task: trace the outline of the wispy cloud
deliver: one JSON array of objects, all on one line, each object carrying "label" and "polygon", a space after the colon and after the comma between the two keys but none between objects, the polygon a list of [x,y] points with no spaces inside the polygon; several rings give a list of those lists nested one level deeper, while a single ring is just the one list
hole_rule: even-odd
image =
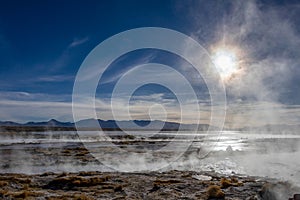
[{"label": "wispy cloud", "polygon": [[53,75],[51,76],[45,76],[37,77],[39,78],[35,79],[35,82],[59,82],[70,81],[74,80],[74,76],[68,75]]},{"label": "wispy cloud", "polygon": [[[296,23],[300,16],[290,14],[291,9],[300,9],[299,5],[291,7],[269,6],[257,1],[229,1],[218,3],[201,0],[195,1],[179,2],[185,13],[189,13],[190,22],[196,28],[191,33],[192,37],[196,39],[210,51],[218,45],[235,46],[241,50],[242,69],[243,73],[234,77],[227,83],[226,88],[228,99],[228,106],[226,122],[226,126],[231,127],[256,126],[268,124],[299,124],[300,118],[300,102],[299,85],[300,68],[299,70],[300,59],[299,55],[300,39],[299,28]],[[33,94],[25,92],[8,92],[0,94],[1,119],[6,120],[26,121],[30,120],[55,118],[67,121],[72,120],[72,104],[69,96],[38,94]],[[95,100],[99,117],[106,119],[128,119],[127,110],[130,109],[131,117],[138,119],[148,119],[150,114],[158,118],[163,117],[161,109],[154,109],[149,113],[151,106],[162,105],[170,115],[172,120],[177,121],[182,114],[176,101],[167,97],[162,93],[152,95],[138,96],[133,97],[129,105],[127,101],[128,95],[119,92],[116,96],[114,107],[119,116],[112,116],[110,100],[104,98]],[[140,71],[136,70],[130,78],[120,86],[127,88],[134,86],[135,81],[139,80],[145,83],[149,80],[154,83],[168,83],[181,92],[176,94],[185,97],[183,102],[187,108],[185,114],[185,123],[194,123],[194,118],[198,113],[193,108],[194,102],[180,81],[176,77],[175,73],[168,70],[156,70],[151,67]],[[122,78],[126,73],[137,65],[151,62],[157,55],[149,54],[123,65],[130,56],[126,55],[113,64],[119,69],[107,73],[100,83],[111,84]],[[51,64],[51,69],[56,72],[70,63],[74,51],[89,41],[89,36],[75,39],[66,45],[60,56]],[[41,76],[35,80],[38,82],[61,82],[73,80],[74,76],[54,75],[52,76]],[[210,115],[210,104],[209,99],[204,98],[200,103],[201,108],[202,123],[208,123]],[[89,71],[83,71],[83,81],[93,78],[105,58],[100,58]],[[184,64],[179,63],[180,70],[186,73],[192,85],[199,84],[200,75],[186,69]],[[90,118],[86,110],[92,101],[80,103],[81,114],[80,118]],[[288,99],[295,99],[294,105],[289,105]]]},{"label": "wispy cloud", "polygon": [[[124,75],[127,71],[133,68],[142,64],[146,64],[151,62],[155,57],[155,53],[150,53],[148,54],[138,58],[132,59],[133,58],[129,55],[124,55],[116,60],[112,66],[112,68],[116,68],[119,69],[113,72],[107,73],[106,76],[101,77],[101,84],[105,84],[114,82]],[[95,76],[95,72],[93,67],[90,67],[90,70],[84,75],[83,76],[87,77],[91,77]],[[106,66],[101,65],[101,57],[99,57],[98,60],[99,61],[97,66],[95,70],[100,71],[99,66],[103,66],[103,68]],[[102,71],[103,73],[106,71]],[[87,79],[89,78],[84,78]]]},{"label": "wispy cloud", "polygon": [[[195,102],[184,101],[185,112],[182,112],[177,102],[169,99],[165,99],[163,94],[139,96],[127,103],[127,98],[120,98],[114,99],[114,110],[117,115],[113,116],[111,109],[111,104],[110,99],[95,99],[96,111],[98,117],[106,120],[111,119],[121,120],[138,119],[149,119],[164,120],[187,123],[197,123],[195,116],[199,113],[195,109]],[[31,94],[24,92],[15,92],[8,94],[1,94],[0,107],[1,111],[0,116],[0,120],[11,120],[19,122],[24,122],[33,120],[37,121],[46,120],[53,118],[64,121],[73,121],[72,108],[72,101],[58,101],[59,98],[62,99],[62,97],[56,96],[48,96],[44,94]],[[300,105],[287,105],[271,102],[244,102],[240,101],[228,105],[225,127],[234,128],[240,128],[250,126],[261,126],[269,124],[282,124],[291,125],[298,124],[300,117]],[[77,118],[82,119],[91,118],[89,111],[91,107],[92,100],[87,99],[83,101],[75,104],[80,114]],[[211,110],[210,103],[202,103],[200,109],[201,116],[200,123],[210,123]],[[12,97],[19,96],[15,101]],[[128,116],[128,108],[131,116]],[[214,116],[218,118],[222,116]]]},{"label": "wispy cloud", "polygon": [[35,102],[46,101],[52,101],[63,102],[70,101],[71,97],[71,94],[58,94],[60,95],[45,93],[31,93],[23,91],[1,91],[0,94],[0,99],[4,101],[8,100],[19,101],[31,101]]},{"label": "wispy cloud", "polygon": [[17,122],[21,122],[46,120],[54,118],[64,121],[69,121],[72,117],[72,108],[70,103],[60,102],[55,102],[33,101],[24,101],[4,100],[0,100],[0,104],[1,111],[0,116],[1,120],[12,120]]},{"label": "wispy cloud", "polygon": [[81,45],[89,41],[89,37],[86,37],[82,38],[77,38],[73,39],[73,40],[69,45],[68,47],[71,48]]},{"label": "wispy cloud", "polygon": [[[278,101],[281,93],[287,91],[290,84],[294,77],[300,75],[300,70],[296,69],[300,62],[299,56],[300,35],[296,28],[297,18],[291,15],[291,9],[299,11],[299,6],[294,7],[287,6],[283,7],[279,6],[270,6],[254,1],[240,2],[242,1],[232,1],[214,6],[212,3],[205,3],[203,0],[198,2],[193,2],[193,5],[187,5],[192,11],[190,15],[197,30],[190,34],[197,39],[208,49],[217,48],[221,46],[229,47],[235,47],[240,50],[241,68],[242,74],[232,77],[231,81],[227,83],[227,92],[232,97],[243,98],[254,98],[260,101],[265,100],[269,100]],[[293,98],[297,92],[293,91],[289,95]],[[225,11],[224,6],[231,12]]]},{"label": "wispy cloud", "polygon": [[[207,48],[210,52],[219,47],[231,48],[236,47],[239,51],[239,60],[242,73],[232,77],[226,84],[226,89],[229,106],[226,122],[232,126],[254,126],[268,123],[271,124],[281,123],[291,124],[295,123],[299,124],[299,115],[297,112],[299,109],[296,104],[300,105],[299,96],[299,80],[300,72],[299,68],[300,60],[299,54],[300,40],[299,25],[298,21],[299,15],[295,14],[300,10],[299,4],[288,5],[288,3],[283,6],[277,5],[270,6],[259,1],[229,1],[219,4],[212,3],[199,0],[201,1],[191,1],[178,8],[179,12],[185,9],[190,9],[189,16],[194,26],[194,31],[190,34]],[[296,107],[289,105],[291,101]]]},{"label": "wispy cloud", "polygon": [[257,101],[253,102],[247,102],[233,103],[229,105],[227,113],[226,122],[226,126],[235,128],[248,127],[252,127],[261,126],[269,124],[286,125],[299,125],[300,115],[300,105],[287,105],[279,103],[271,102],[260,102]]},{"label": "wispy cloud", "polygon": [[89,37],[84,37],[84,38],[77,39],[79,38],[72,39],[74,40],[64,48],[66,49],[64,49],[59,57],[51,63],[47,64],[49,65],[49,69],[53,72],[56,72],[60,70],[61,68],[66,67],[70,64],[74,55],[73,55],[75,48],[89,41]]}]

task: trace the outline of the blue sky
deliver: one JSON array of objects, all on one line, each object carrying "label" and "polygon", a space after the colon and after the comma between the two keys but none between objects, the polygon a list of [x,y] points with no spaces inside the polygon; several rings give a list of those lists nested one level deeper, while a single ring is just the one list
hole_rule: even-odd
[{"label": "blue sky", "polygon": [[[141,27],[162,27],[176,30],[192,37],[205,47],[211,56],[220,46],[230,48],[239,49],[239,60],[241,73],[233,76],[225,83],[228,103],[228,108],[226,121],[227,125],[233,127],[248,123],[253,126],[273,123],[297,124],[300,118],[299,110],[300,100],[300,57],[299,53],[300,41],[300,4],[296,1],[221,1],[217,0],[209,1],[176,1],[172,0],[156,1],[56,1],[7,1],[1,2],[0,15],[0,121],[10,120],[19,122],[48,120],[54,118],[64,121],[72,121],[72,110],[71,106],[73,85],[78,69],[89,52],[101,42],[113,35],[126,30]],[[151,50],[145,50],[140,52],[134,52],[130,55],[125,55],[114,63],[107,73],[112,81],[108,81],[97,95],[101,105],[101,112],[105,113],[111,91],[119,77],[134,64],[140,64],[150,62],[157,62],[167,64],[177,69],[192,81],[197,94],[205,103],[209,96],[203,81],[194,72],[185,61],[166,52]],[[170,119],[176,122],[178,106],[174,97],[167,89],[156,85],[149,85],[135,93],[141,98],[133,102],[137,106],[133,108],[136,118],[149,118],[148,114],[143,114],[140,104],[147,108],[148,103],[155,102],[166,106],[170,111]],[[107,119],[111,118],[110,114],[100,116]],[[203,109],[209,110],[206,106],[204,102]],[[125,106],[120,102],[120,108]],[[196,113],[191,113],[189,119]]]}]

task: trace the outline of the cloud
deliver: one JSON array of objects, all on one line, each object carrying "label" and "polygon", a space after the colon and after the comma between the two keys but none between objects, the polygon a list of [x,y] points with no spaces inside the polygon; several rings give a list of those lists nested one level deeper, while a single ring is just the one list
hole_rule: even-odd
[{"label": "cloud", "polygon": [[271,124],[281,123],[292,124],[294,123],[299,124],[298,104],[300,106],[299,81],[300,72],[299,67],[300,63],[299,48],[300,47],[299,18],[300,4],[294,5],[287,3],[283,5],[269,4],[254,0],[252,1],[229,1],[219,4],[202,1],[188,1],[183,8],[179,6],[179,11],[186,9],[190,10],[189,18],[194,29],[190,35],[201,43],[209,52],[213,52],[217,48],[224,47],[237,49],[238,53],[241,73],[231,77],[230,81],[226,82],[227,101],[229,105],[226,123],[232,127],[239,126],[257,126],[268,123]]},{"label": "cloud", "polygon": [[[111,70],[107,73],[101,77],[101,84],[105,84],[112,83],[116,81],[121,77],[122,77],[124,73],[133,68],[139,65],[144,64],[150,63],[155,57],[155,53],[149,53],[138,58],[132,59],[132,57],[130,53],[122,56],[117,59],[112,63],[110,67],[105,70]],[[89,71],[87,71],[87,72],[84,79],[87,79],[96,75],[95,70],[100,71],[99,66],[103,66],[103,68],[106,67],[101,64],[101,57],[100,57],[95,61],[99,61],[98,62],[95,68],[91,67]],[[106,71],[102,71],[103,75]],[[113,68],[118,69],[116,70],[112,70]]]},{"label": "cloud", "polygon": [[72,59],[74,59],[74,53],[75,47],[77,47],[89,41],[89,37],[85,37],[83,38],[78,39],[78,38],[73,39],[73,41],[68,45],[66,47],[58,58],[48,65],[51,67],[49,67],[50,71],[55,72],[59,71],[61,68],[66,67],[71,63]]},{"label": "cloud", "polygon": [[[129,104],[125,98],[118,98],[114,100],[114,109],[118,115],[113,116],[111,110],[111,104],[110,99],[96,99],[96,111],[99,118],[107,120],[112,119],[120,120],[139,119],[165,120],[177,122],[181,122],[181,116],[184,120],[183,123],[197,123],[195,117],[198,113],[194,108],[194,102],[185,101],[185,112],[182,112],[178,104],[175,100],[165,98],[163,94],[153,94],[155,95],[136,96]],[[11,120],[19,122],[36,121],[48,120],[54,118],[63,121],[73,121],[72,110],[72,101],[57,101],[64,98],[55,95],[49,96],[46,94],[33,94],[22,92],[14,92],[16,93],[6,94],[0,93],[1,98],[0,103],[0,107],[1,111],[0,116],[0,120]],[[287,105],[271,102],[247,102],[239,101],[228,105],[225,127],[230,128],[240,128],[250,126],[261,126],[269,124],[292,125],[298,124],[300,117],[300,105]],[[92,100],[87,99],[75,105],[80,111],[80,119],[92,118],[88,111],[91,105]],[[210,123],[211,108],[209,103],[202,103],[200,109],[201,114],[200,123]],[[130,117],[126,114],[129,107]],[[19,96],[15,101],[11,98]],[[167,113],[162,112],[162,107],[165,112]],[[216,109],[219,109],[217,104]],[[222,116],[216,116],[217,118]]]},{"label": "cloud", "polygon": [[[231,97],[256,99],[260,101],[265,100],[271,100],[278,101],[280,97],[284,101],[281,94],[289,89],[291,84],[290,82],[300,75],[300,71],[298,68],[300,62],[299,53],[300,41],[299,26],[298,22],[299,15],[291,15],[300,10],[299,6],[285,4],[284,6],[277,6],[265,4],[258,1],[229,1],[221,4],[209,3],[202,1],[190,1],[187,7],[191,10],[190,17],[195,28],[191,35],[207,48],[210,52],[219,47],[235,48],[239,50],[240,64],[242,73],[233,77],[227,85],[227,92]],[[295,97],[296,91],[290,91],[289,97]]]},{"label": "cloud", "polygon": [[89,41],[89,37],[85,37],[83,38],[79,38],[81,39],[77,38],[73,39],[73,41],[69,44],[68,48],[73,48],[83,44]]},{"label": "cloud", "polygon": [[299,55],[300,40],[300,36],[297,32],[294,26],[295,22],[282,17],[287,15],[290,10],[286,10],[286,8],[278,7],[261,6],[253,0],[246,3],[239,3],[235,4],[231,16],[225,19],[225,29],[220,33],[223,37],[223,43],[234,44],[240,47],[244,53],[245,57],[242,65],[244,72],[242,76],[233,78],[228,88],[229,93],[233,96],[235,95],[248,97],[252,97],[258,100],[269,100],[278,101],[281,92],[288,90],[288,83],[293,79],[291,77],[300,75],[294,68],[300,63],[300,59],[294,55]]},{"label": "cloud", "polygon": [[44,101],[55,101],[60,102],[69,101],[71,98],[71,94],[58,94],[60,95],[45,93],[32,93],[21,91],[3,91],[1,92],[0,93],[0,99],[4,101],[8,100],[19,101],[37,101],[35,102]]},{"label": "cloud", "polygon": [[53,75],[51,76],[42,76],[35,79],[36,82],[57,82],[72,81],[74,80],[74,76],[68,75]]},{"label": "cloud", "polygon": [[[220,3],[199,0],[195,1],[180,2],[179,12],[188,13],[189,21],[194,27],[190,35],[201,43],[210,52],[219,46],[234,46],[240,50],[241,74],[232,77],[226,85],[228,108],[225,126],[232,127],[255,126],[269,124],[299,124],[300,118],[300,96],[299,91],[300,79],[300,71],[299,67],[300,61],[299,50],[300,44],[299,23],[297,24],[299,16],[294,11],[299,10],[300,6],[270,6],[258,1],[228,1]],[[38,94],[32,94],[24,92],[16,92],[12,93],[0,94],[1,119],[27,120],[57,118],[68,121],[72,119],[72,105],[69,96]],[[149,109],[155,104],[161,104],[170,114],[170,119],[177,121],[181,115],[177,102],[161,93],[134,97],[128,106],[126,94],[120,94],[116,98],[114,106],[118,113],[117,119],[123,120],[128,119],[126,112],[129,106],[133,118],[142,119],[149,119]],[[194,102],[189,99],[190,94],[183,94],[186,92],[179,81],[174,79],[174,74],[167,70],[156,71],[151,69],[137,71],[134,76],[141,80],[146,80],[151,74],[151,81],[158,84],[162,79],[180,90],[181,94],[186,96],[184,103],[187,109],[185,115],[186,123],[194,123],[194,116],[198,114],[193,108]],[[151,62],[156,59],[156,54],[147,54],[124,65],[132,57],[125,55],[114,63],[118,70],[112,70],[106,74],[101,83],[111,84],[122,78],[125,73],[137,65]],[[62,54],[53,64],[53,70],[57,70],[71,62],[71,53],[77,47],[89,41],[89,37],[75,38],[71,43],[67,44]],[[111,105],[109,99],[102,98],[96,100],[98,116],[105,119],[113,119],[110,109]],[[204,97],[200,103],[202,115],[201,122],[205,123],[209,122],[210,114],[210,100]],[[55,75],[40,77],[36,80],[42,82],[60,82],[72,80],[72,76]],[[199,75],[187,69],[185,63],[178,63],[180,72],[186,73],[193,86],[198,84]],[[105,59],[100,59],[89,71],[83,71],[83,80],[91,79],[96,75],[95,70],[99,70],[100,63]],[[82,118],[90,118],[85,109],[91,105],[83,102],[80,106]],[[154,109],[151,114],[158,119],[163,116],[159,109]],[[129,87],[137,78],[132,78],[130,82],[125,82],[124,87]]]},{"label": "cloud", "polygon": [[256,101],[254,102],[240,102],[232,103],[228,105],[226,123],[225,123],[227,127],[233,128],[252,127],[250,126],[256,127],[265,125],[269,124],[286,125],[299,125],[300,115],[300,105],[287,105],[279,103],[262,101],[260,102]]},{"label": "cloud", "polygon": [[70,121],[72,118],[72,111],[70,103],[56,102],[46,102],[30,101],[26,101],[0,100],[1,104],[1,111],[0,118],[3,120],[10,120],[18,122],[37,121],[50,120],[48,119],[55,118],[64,121]]}]

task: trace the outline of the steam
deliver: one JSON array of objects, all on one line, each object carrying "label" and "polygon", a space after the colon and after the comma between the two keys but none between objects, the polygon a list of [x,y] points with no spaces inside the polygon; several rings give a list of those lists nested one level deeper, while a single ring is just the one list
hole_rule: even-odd
[{"label": "steam", "polygon": [[[299,82],[298,78],[300,73],[298,66],[300,62],[299,56],[300,35],[297,29],[297,14],[298,6],[285,4],[284,6],[264,4],[258,1],[236,1],[222,2],[222,4],[199,1],[190,1],[184,5],[178,6],[178,12],[186,9],[190,10],[189,18],[190,18],[195,30],[190,34],[207,48],[211,53],[216,47],[229,48],[233,48],[238,52],[240,72],[232,76],[230,80],[226,82],[227,99],[228,103],[227,122],[225,126],[232,128],[247,126],[260,126],[268,124],[290,124],[290,119],[298,124],[295,119],[299,119],[297,112],[291,112],[290,105],[299,104],[298,89]],[[291,113],[287,116],[287,112]]]},{"label": "steam", "polygon": [[[263,151],[250,151],[238,156],[229,156],[227,157],[247,174],[265,176],[287,180],[291,180],[299,184],[300,173],[296,166],[299,166],[300,144],[299,139],[291,139],[289,134],[293,134],[292,138],[299,136],[298,131],[300,126],[299,121],[300,117],[299,112],[299,77],[300,73],[299,66],[300,61],[299,56],[300,38],[298,18],[299,18],[299,5],[285,3],[284,5],[269,4],[258,1],[229,1],[220,3],[203,1],[189,1],[183,5],[178,6],[178,12],[188,9],[190,13],[188,17],[194,26],[191,35],[208,49],[212,53],[216,47],[233,48],[238,51],[240,71],[233,76],[226,83],[228,109],[224,128],[245,128],[252,133],[245,132],[244,137],[249,139],[248,143],[255,142],[254,149],[262,147]],[[195,165],[198,161],[190,157],[190,161]],[[279,134],[282,138],[278,140]],[[253,136],[258,137],[253,140]]]}]

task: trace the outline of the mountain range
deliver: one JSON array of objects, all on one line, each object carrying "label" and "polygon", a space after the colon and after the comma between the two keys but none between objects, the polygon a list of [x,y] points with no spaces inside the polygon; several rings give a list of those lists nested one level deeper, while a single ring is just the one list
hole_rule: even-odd
[{"label": "mountain range", "polygon": [[[76,122],[76,128],[89,129],[94,129],[99,128],[99,124],[102,129],[111,129],[116,130],[120,129],[135,130],[178,130],[179,128],[183,130],[191,130],[196,128],[198,126],[195,124],[182,124],[174,122],[166,122],[158,120],[151,121],[149,120],[128,120],[120,121],[112,120],[90,119],[84,119]],[[18,123],[10,121],[0,121],[0,127],[12,128],[17,127],[30,128],[28,127],[36,128],[43,127],[51,129],[52,128],[75,128],[75,123],[69,122],[61,122],[52,118],[51,120],[42,122],[36,122]],[[198,128],[200,130],[207,130],[210,125],[204,124],[200,124]]]},{"label": "mountain range", "polygon": [[[48,120],[50,121],[36,122],[18,123],[11,121],[0,121],[0,128],[10,130],[35,130],[39,131],[48,130],[74,130],[77,128],[86,129],[98,129],[100,124],[102,129],[109,130],[146,130],[178,130],[180,125],[180,130],[195,130],[198,126],[195,124],[182,124],[174,122],[166,122],[158,120],[151,121],[149,120],[128,120],[120,121],[112,120],[90,119],[86,119],[76,122],[76,128],[74,123],[70,122],[62,122],[55,119]],[[266,126],[254,127],[247,127],[236,129],[234,130],[243,131],[255,131],[280,132],[289,131],[298,132],[300,129],[300,125],[264,125]],[[208,130],[209,126],[208,124],[199,124],[198,129],[203,131]]]},{"label": "mountain range", "polygon": [[8,126],[29,127],[39,127],[37,126],[46,127],[73,127],[74,125],[74,123],[68,122],[61,122],[54,119],[51,119],[51,120],[43,122],[31,122],[33,121],[21,124],[23,123],[18,123],[11,121],[0,121],[0,126]]}]

